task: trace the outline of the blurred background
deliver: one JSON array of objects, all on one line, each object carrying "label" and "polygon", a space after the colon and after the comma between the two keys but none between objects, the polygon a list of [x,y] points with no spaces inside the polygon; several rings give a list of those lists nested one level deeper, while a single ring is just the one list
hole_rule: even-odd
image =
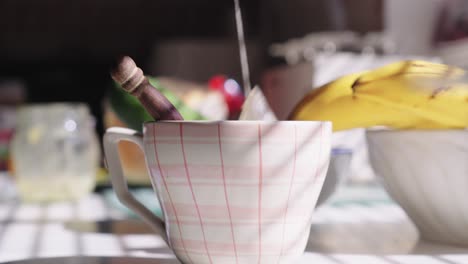
[{"label": "blurred background", "polygon": [[[242,80],[233,1],[229,0],[168,1],[154,0],[83,0],[68,2],[53,0],[0,0],[0,125],[1,169],[6,170],[11,162],[10,146],[14,130],[20,122],[17,111],[18,107],[39,103],[67,102],[82,103],[89,111],[98,143],[106,127],[113,125],[133,125],[123,122],[118,108],[130,109],[129,103],[114,93],[115,86],[108,73],[110,63],[118,56],[124,54],[131,55],[146,74],[154,77],[160,87],[204,119],[234,119],[238,117],[243,98],[231,98],[224,91],[213,96],[213,91],[220,90],[219,83],[231,79],[237,83],[241,92]],[[416,57],[466,67],[468,55],[468,0],[288,0],[240,0],[252,83],[260,86],[266,75],[277,74],[285,78],[289,75],[306,83],[307,90],[347,73],[371,68],[396,60]],[[359,159],[359,153],[364,151],[361,134],[347,135],[336,140],[336,146],[346,145],[350,148],[362,147],[354,150],[354,160]],[[294,94],[295,84],[282,88],[281,94]],[[283,67],[281,73],[271,73],[277,67]],[[290,100],[296,102],[306,90]],[[366,175],[366,170],[360,169],[360,175]],[[307,67],[300,72],[296,67]],[[139,116],[135,120],[145,119]]]},{"label": "blurred background", "polygon": [[[146,0],[128,1],[123,0],[101,1],[80,0],[70,3],[54,0],[31,1],[27,0],[1,0],[0,5],[0,78],[1,104],[24,102],[79,101],[88,103],[97,119],[99,133],[103,132],[101,104],[107,88],[111,83],[108,72],[108,64],[119,54],[130,54],[147,74],[204,83],[215,74],[225,74],[237,80],[241,80],[234,16],[234,4],[231,0],[211,1],[150,1]],[[402,54],[433,55],[438,52],[437,46],[442,43],[453,42],[464,38],[468,30],[466,18],[467,0],[417,0],[413,1],[395,0],[357,0],[353,1],[337,0],[295,0],[287,1],[267,0],[241,1],[253,84],[258,83],[261,73],[275,62],[268,54],[269,45],[320,32],[336,32],[351,31],[362,37],[370,33],[383,33],[393,41],[393,46],[386,51]],[[359,52],[359,47],[353,47],[355,52]]]},{"label": "blurred background", "polygon": [[[118,54],[130,54],[148,75],[173,77],[178,79],[204,83],[215,74],[225,74],[237,80],[241,80],[234,14],[234,5],[232,0],[210,1],[159,1],[137,0],[96,1],[82,0],[69,3],[53,0],[31,1],[27,0],[13,1],[0,1],[0,58],[1,98],[9,97],[6,90],[25,89],[13,99],[31,102],[80,101],[88,103],[98,121],[97,129],[102,135],[102,102],[107,88],[112,84],[108,72],[108,65]],[[349,30],[362,34],[369,32],[382,31],[384,22],[383,2],[379,0],[335,1],[272,1],[241,1],[253,82],[257,83],[263,70],[269,66],[268,46],[275,42],[284,42],[291,38],[298,38],[312,32]]]}]

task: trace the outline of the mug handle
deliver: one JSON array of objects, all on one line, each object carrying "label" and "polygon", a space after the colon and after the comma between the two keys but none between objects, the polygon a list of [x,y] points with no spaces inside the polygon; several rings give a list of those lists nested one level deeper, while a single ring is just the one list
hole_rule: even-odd
[{"label": "mug handle", "polygon": [[118,127],[113,127],[108,129],[107,129],[103,139],[104,151],[107,165],[110,175],[112,186],[120,202],[121,202],[138,215],[160,235],[167,244],[168,242],[167,234],[164,221],[155,215],[141,203],[129,192],[127,182],[124,176],[118,149],[118,143],[121,141],[128,141],[137,145],[144,153],[144,148],[143,139],[141,133],[131,129]]}]

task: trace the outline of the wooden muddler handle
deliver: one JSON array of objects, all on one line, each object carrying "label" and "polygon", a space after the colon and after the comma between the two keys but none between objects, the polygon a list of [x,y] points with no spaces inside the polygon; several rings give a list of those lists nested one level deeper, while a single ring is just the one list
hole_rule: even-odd
[{"label": "wooden muddler handle", "polygon": [[161,120],[183,120],[183,118],[174,106],[169,102],[165,96],[149,83],[148,79],[144,76],[143,72],[130,57],[125,56],[118,59],[116,63],[111,70],[111,76],[125,91],[138,98],[140,102],[148,112],[156,121]]}]

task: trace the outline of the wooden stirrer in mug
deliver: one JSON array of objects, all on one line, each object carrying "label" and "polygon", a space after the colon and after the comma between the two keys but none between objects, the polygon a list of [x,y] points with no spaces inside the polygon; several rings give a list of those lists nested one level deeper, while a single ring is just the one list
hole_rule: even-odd
[{"label": "wooden stirrer in mug", "polygon": [[153,117],[155,121],[164,120],[183,120],[183,118],[174,105],[171,104],[165,96],[149,83],[148,79],[144,76],[143,72],[129,56],[123,56],[117,60],[111,71],[112,78],[126,91],[137,98],[147,111]]}]

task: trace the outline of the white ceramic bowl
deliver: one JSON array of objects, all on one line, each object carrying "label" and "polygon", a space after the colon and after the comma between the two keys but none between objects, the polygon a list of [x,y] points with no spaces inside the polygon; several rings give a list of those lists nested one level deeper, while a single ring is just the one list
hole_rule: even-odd
[{"label": "white ceramic bowl", "polygon": [[423,239],[443,243],[454,244],[468,247],[468,130],[397,131],[385,130],[367,131],[370,162],[377,175],[382,177],[385,187],[394,200],[398,202],[417,226]]}]

